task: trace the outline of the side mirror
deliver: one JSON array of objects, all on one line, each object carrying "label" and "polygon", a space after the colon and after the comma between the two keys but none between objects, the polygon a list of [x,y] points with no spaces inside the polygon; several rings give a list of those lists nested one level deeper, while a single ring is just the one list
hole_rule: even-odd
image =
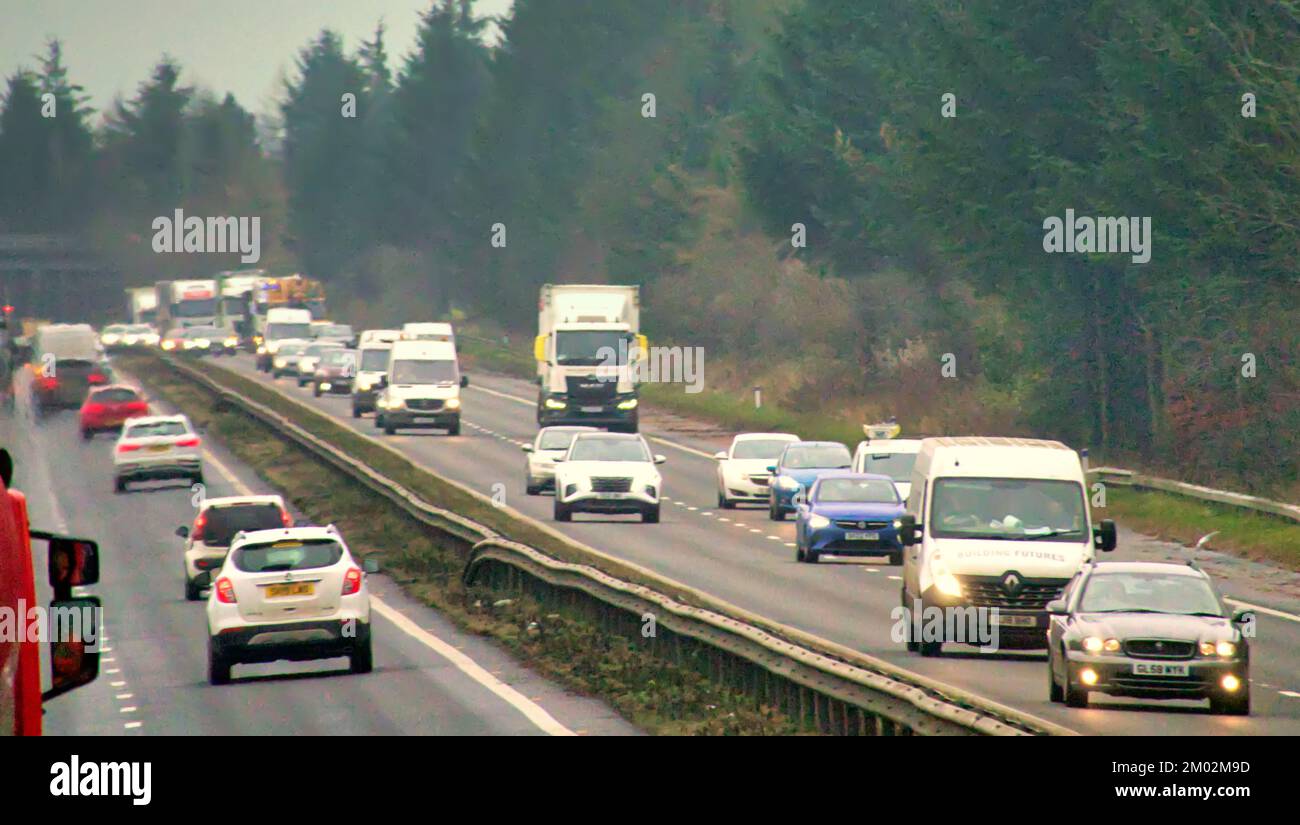
[{"label": "side mirror", "polygon": [[1251,625],[1256,623],[1256,614],[1254,610],[1243,608],[1239,608],[1233,611],[1231,620],[1234,625]]},{"label": "side mirror", "polygon": [[1050,602],[1046,605],[1046,612],[1050,615],[1068,615],[1067,602],[1063,599],[1057,599]]},{"label": "side mirror", "polygon": [[530,444],[526,444],[521,447],[522,451],[526,453],[530,453],[534,451],[534,446]]},{"label": "side mirror", "polygon": [[775,473],[777,468],[776,465],[770,465],[766,468],[769,473]]},{"label": "side mirror", "polygon": [[666,457],[657,453],[653,458],[655,464],[662,464],[666,462]]},{"label": "side mirror", "polygon": [[380,564],[378,559],[371,557],[366,557],[362,563],[363,571],[368,574],[377,574],[380,570]]},{"label": "side mirror", "polygon": [[922,527],[916,522],[915,517],[909,514],[904,514],[895,521],[894,525],[897,530],[900,543],[905,546],[913,546],[919,542]]},{"label": "side mirror", "polygon": [[189,534],[189,527],[183,525],[178,527],[175,531],[175,535],[182,538],[188,538]]},{"label": "side mirror", "polygon": [[94,584],[99,581],[98,545],[95,541],[58,536],[32,531],[32,538],[48,538],[48,580],[57,597],[70,597],[71,588]]},{"label": "side mirror", "polygon": [[460,378],[460,387],[464,388],[469,386],[469,381],[468,376],[462,375]]},{"label": "side mirror", "polygon": [[49,607],[50,660],[52,672],[51,689],[42,693],[42,700],[46,701],[97,679],[100,652],[86,649],[98,644],[98,621],[101,603],[98,598],[84,597],[74,599],[54,600]]},{"label": "side mirror", "polygon": [[724,460],[728,458],[728,454],[725,450],[723,451],[719,451],[714,454],[714,458],[720,460]]},{"label": "side mirror", "polygon": [[559,456],[554,459],[555,462],[562,462],[566,460],[566,456]]},{"label": "side mirror", "polygon": [[1114,521],[1109,519],[1103,519],[1094,529],[1094,546],[1098,549],[1104,552],[1109,552],[1114,550],[1117,545],[1117,533]]}]

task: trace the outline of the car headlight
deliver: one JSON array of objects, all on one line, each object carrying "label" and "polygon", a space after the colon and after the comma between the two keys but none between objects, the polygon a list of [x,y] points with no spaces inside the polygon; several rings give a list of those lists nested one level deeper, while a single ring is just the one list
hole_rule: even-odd
[{"label": "car headlight", "polygon": [[1082,645],[1083,649],[1089,653],[1116,652],[1120,650],[1120,644],[1119,640],[1114,638],[1104,639],[1100,637],[1093,636],[1084,638]]},{"label": "car headlight", "polygon": [[638,403],[637,398],[631,398],[619,403],[616,407],[621,410],[628,410],[636,408]]},{"label": "car headlight", "polygon": [[167,340],[168,341],[163,341],[161,345],[164,350],[171,350],[175,349],[176,345],[175,341]]},{"label": "car headlight", "polygon": [[831,523],[830,519],[820,515],[814,515],[808,520],[809,527],[815,530],[819,530],[828,527]]},{"label": "car headlight", "polygon": [[195,343],[196,346],[205,348],[209,347],[211,342],[207,339],[198,339]]},{"label": "car headlight", "polygon": [[266,346],[259,344],[257,347],[257,354],[267,354],[268,350]]},{"label": "car headlight", "polygon": [[365,381],[358,381],[356,386],[358,391],[363,392],[367,392],[371,390],[372,386],[371,382]]},{"label": "car headlight", "polygon": [[460,400],[457,398],[451,398],[446,400],[445,404],[445,408],[450,409],[460,409]]},{"label": "car headlight", "polygon": [[115,334],[109,334],[102,336],[101,341],[104,345],[111,345],[116,343],[120,338]]},{"label": "car headlight", "polygon": [[547,398],[544,403],[547,409],[556,410],[560,410],[565,409],[567,405],[564,401],[552,398]]},{"label": "car headlight", "polygon": [[790,477],[782,476],[777,480],[776,485],[780,488],[786,490],[797,490],[800,486],[799,482]]},{"label": "car headlight", "polygon": [[1199,644],[1201,655],[1210,656],[1216,655],[1225,658],[1229,658],[1235,656],[1237,651],[1236,643],[1225,641],[1214,642],[1204,641]]},{"label": "car headlight", "polygon": [[230,337],[225,339],[224,345],[228,347],[236,347],[239,342],[237,337]]}]

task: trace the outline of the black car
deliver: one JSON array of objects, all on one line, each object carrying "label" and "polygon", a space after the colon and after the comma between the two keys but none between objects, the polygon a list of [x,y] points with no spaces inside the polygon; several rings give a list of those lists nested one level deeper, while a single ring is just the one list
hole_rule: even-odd
[{"label": "black car", "polygon": [[1229,611],[1204,571],[1191,564],[1136,562],[1089,563],[1070,585],[1062,598],[1048,604],[1049,699],[1075,707],[1087,707],[1090,691],[1144,699],[1208,699],[1213,713],[1248,715],[1250,711],[1249,642],[1255,618],[1250,610]]}]

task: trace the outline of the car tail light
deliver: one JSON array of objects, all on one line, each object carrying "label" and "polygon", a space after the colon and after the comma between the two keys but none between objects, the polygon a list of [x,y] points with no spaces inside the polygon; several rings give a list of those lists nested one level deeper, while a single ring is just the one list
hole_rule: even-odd
[{"label": "car tail light", "polygon": [[123,453],[139,450],[142,446],[138,444],[125,443],[117,445],[117,451]]},{"label": "car tail light", "polygon": [[206,523],[206,513],[201,513],[196,518],[192,529],[190,537],[192,541],[198,541],[202,540],[204,527]]},{"label": "car tail light", "polygon": [[58,388],[58,379],[52,376],[44,376],[38,379],[39,389],[47,391],[52,391]]},{"label": "car tail light", "polygon": [[362,580],[362,571],[356,568],[350,568],[345,574],[342,591],[341,595],[345,596],[354,594],[360,591]]},{"label": "car tail light", "polygon": [[293,520],[291,516],[287,510],[282,509],[281,514],[283,526],[287,528],[293,526]]},{"label": "car tail light", "polygon": [[237,600],[231,580],[225,577],[218,579],[214,586],[214,591],[219,602],[227,604],[236,604]]},{"label": "car tail light", "polygon": [[187,437],[178,440],[175,445],[182,447],[197,447],[200,443],[200,439],[197,437]]},{"label": "car tail light", "polygon": [[106,376],[100,373],[93,373],[88,376],[88,382],[91,384],[102,384],[107,381]]},{"label": "car tail light", "polygon": [[84,412],[91,415],[98,415],[103,413],[106,408],[104,404],[98,403],[87,403],[83,409]]},{"label": "car tail light", "polygon": [[135,411],[147,413],[148,411],[148,407],[147,403],[141,400],[139,401],[130,402],[127,406],[130,411]]}]

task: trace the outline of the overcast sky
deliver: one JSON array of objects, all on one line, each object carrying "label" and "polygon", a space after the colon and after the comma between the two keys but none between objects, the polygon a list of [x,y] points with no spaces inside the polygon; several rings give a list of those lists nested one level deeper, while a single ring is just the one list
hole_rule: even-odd
[{"label": "overcast sky", "polygon": [[[395,74],[414,42],[419,17],[433,0],[0,0],[0,74],[7,78],[20,66],[36,69],[47,38],[59,37],[71,79],[85,87],[94,108],[102,113],[117,94],[130,99],[160,57],[167,52],[182,65],[184,83],[211,88],[220,96],[231,91],[244,107],[258,113],[269,113],[280,96],[279,78],[292,73],[297,52],[325,26],[340,32],[349,52],[371,36],[381,17],[387,26],[386,41]],[[505,15],[514,0],[475,0],[477,16]]]}]

